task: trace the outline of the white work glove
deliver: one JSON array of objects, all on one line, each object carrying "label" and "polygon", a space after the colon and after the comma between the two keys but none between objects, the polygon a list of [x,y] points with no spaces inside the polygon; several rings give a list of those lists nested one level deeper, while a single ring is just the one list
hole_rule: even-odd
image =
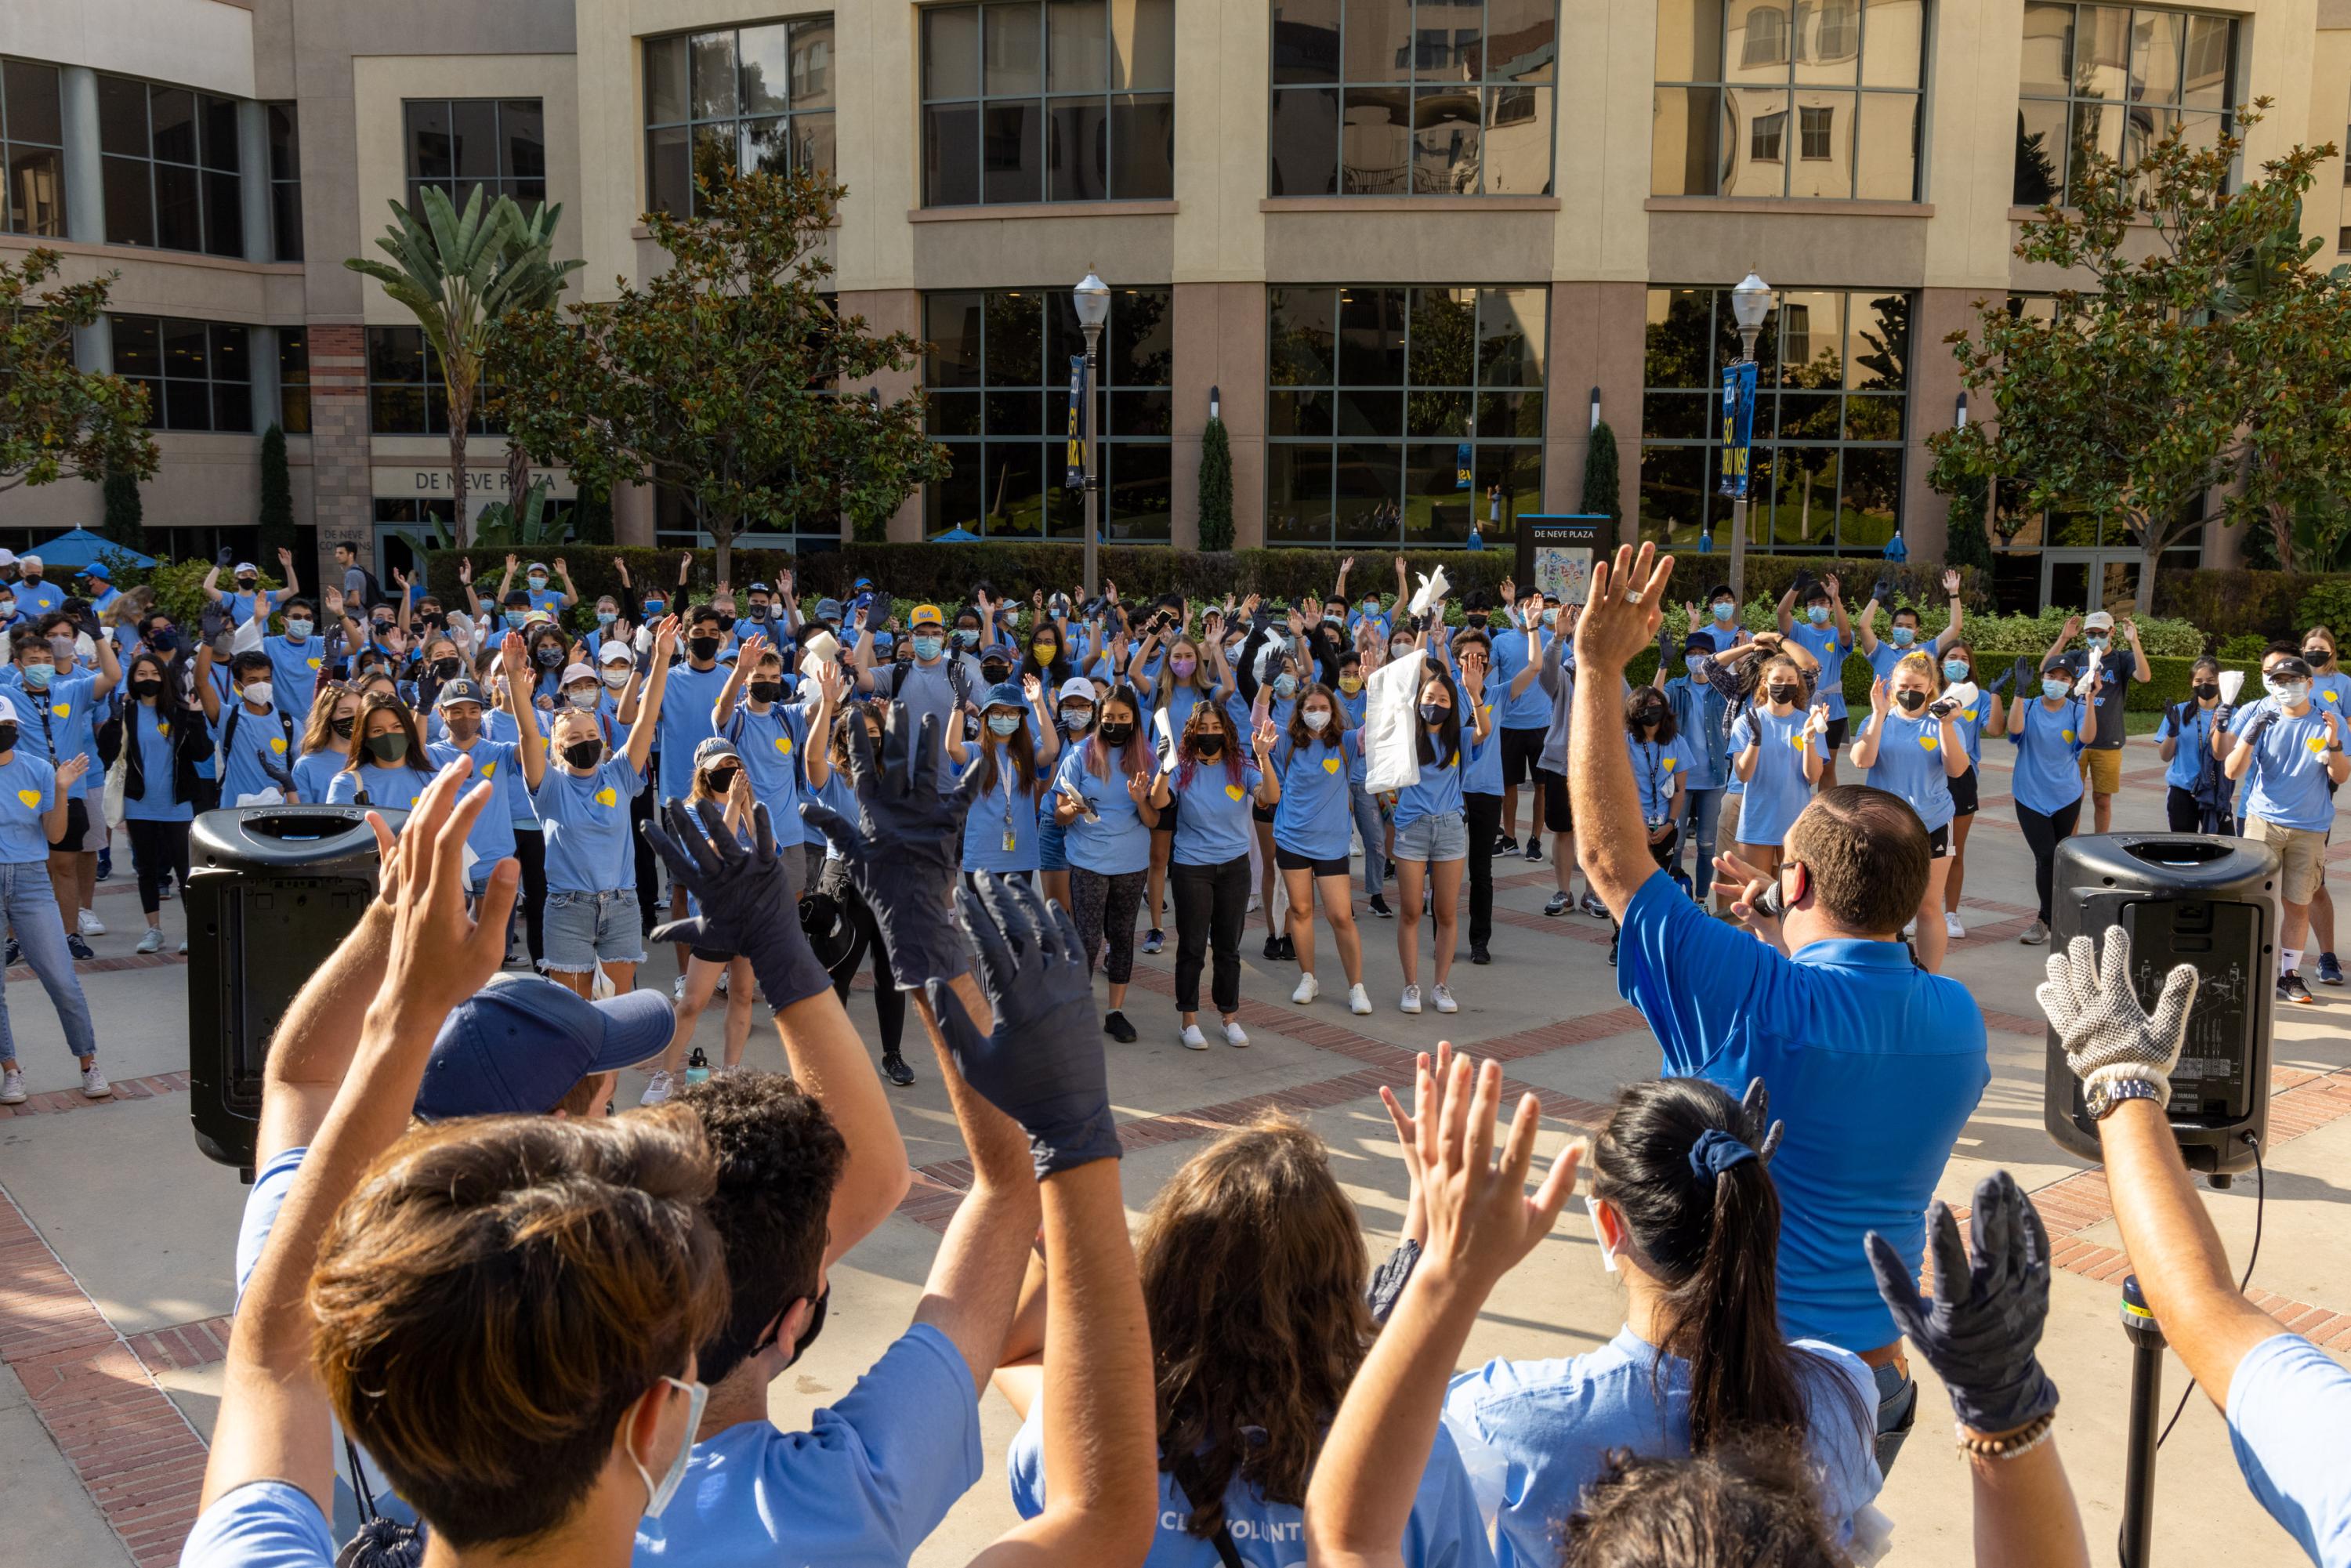
[{"label": "white work glove", "polygon": [[2168,976],[2152,1018],[2140,1007],[2131,977],[2131,944],[2127,931],[2118,925],[2106,930],[2102,956],[2089,936],[2074,936],[2065,953],[2053,953],[2045,962],[2049,978],[2035,993],[2066,1054],[2068,1066],[2086,1090],[2098,1083],[2131,1079],[2150,1082],[2168,1100],[2170,1073],[2179,1056],[2199,977],[2191,965],[2177,965]]},{"label": "white work glove", "polygon": [[1441,565],[1435,571],[1421,577],[1420,586],[1409,601],[1409,612],[1416,617],[1426,617],[1449,591],[1450,585]]}]

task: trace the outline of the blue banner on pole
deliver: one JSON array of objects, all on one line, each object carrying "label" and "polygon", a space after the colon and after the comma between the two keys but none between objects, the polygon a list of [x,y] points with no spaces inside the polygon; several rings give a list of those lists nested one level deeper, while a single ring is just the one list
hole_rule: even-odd
[{"label": "blue banner on pole", "polygon": [[1070,400],[1067,420],[1067,448],[1064,489],[1079,492],[1086,487],[1086,453],[1088,391],[1085,357],[1072,354],[1070,358]]},{"label": "blue banner on pole", "polygon": [[1456,489],[1465,491],[1473,488],[1472,452],[1470,443],[1464,441],[1457,444],[1456,461],[1457,469]]},{"label": "blue banner on pole", "polygon": [[1719,493],[1735,498],[1747,498],[1749,492],[1757,367],[1753,361],[1740,361],[1722,369],[1719,404],[1720,476]]}]

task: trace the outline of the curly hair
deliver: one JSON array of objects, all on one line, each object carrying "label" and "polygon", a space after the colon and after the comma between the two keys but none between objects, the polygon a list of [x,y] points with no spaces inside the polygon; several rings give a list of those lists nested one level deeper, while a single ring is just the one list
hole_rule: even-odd
[{"label": "curly hair", "polygon": [[674,1097],[697,1116],[717,1167],[716,1194],[707,1211],[723,1244],[731,1300],[727,1316],[700,1345],[698,1377],[715,1385],[756,1349],[768,1331],[795,1301],[816,1296],[829,1234],[827,1220],[831,1197],[845,1165],[847,1145],[822,1106],[783,1073],[740,1071],[686,1086]]},{"label": "curly hair", "polygon": [[1155,1358],[1158,1439],[1163,1467],[1185,1463],[1180,1479],[1193,1505],[1185,1528],[1195,1539],[1209,1539],[1223,1521],[1225,1491],[1237,1475],[1271,1501],[1301,1505],[1325,1430],[1373,1342],[1374,1328],[1363,1297],[1369,1261],[1356,1214],[1332,1174],[1322,1143],[1296,1120],[1271,1114],[1221,1138],[1186,1164],[1163,1188],[1145,1218],[1136,1249]]},{"label": "curly hair", "polygon": [[1625,1448],[1612,1451],[1600,1476],[1586,1490],[1562,1528],[1561,1568],[1850,1568],[1828,1527],[1802,1449],[1784,1438],[1750,1432],[1698,1458],[1639,1458]]}]

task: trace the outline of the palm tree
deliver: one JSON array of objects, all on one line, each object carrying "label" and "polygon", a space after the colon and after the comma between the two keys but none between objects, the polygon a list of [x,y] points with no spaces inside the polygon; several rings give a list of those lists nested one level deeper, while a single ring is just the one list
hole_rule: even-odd
[{"label": "palm tree", "polygon": [[514,200],[502,195],[484,212],[485,190],[476,184],[461,216],[444,192],[428,185],[422,193],[422,216],[395,201],[390,204],[395,219],[376,243],[394,262],[348,258],[346,267],[376,279],[390,297],[413,313],[442,370],[449,413],[450,469],[458,544],[470,540],[465,505],[465,453],[468,427],[479,397],[485,361],[500,323],[510,312],[549,307],[561,292],[564,279],[585,262],[551,263],[549,256],[560,206],[535,208],[527,218]]}]

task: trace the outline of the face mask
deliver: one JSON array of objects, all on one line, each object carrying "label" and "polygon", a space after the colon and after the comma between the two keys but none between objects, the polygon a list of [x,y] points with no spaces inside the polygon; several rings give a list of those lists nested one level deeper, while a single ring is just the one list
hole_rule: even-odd
[{"label": "face mask", "polygon": [[2310,683],[2300,681],[2272,682],[2267,686],[2271,695],[2282,704],[2289,707],[2300,706],[2307,700],[2310,690]]},{"label": "face mask", "polygon": [[408,740],[405,735],[396,730],[371,736],[366,742],[370,753],[379,761],[387,764],[396,764],[403,759],[408,751]]},{"label": "face mask", "polygon": [[[242,591],[250,593],[257,589],[257,578],[246,577],[237,579],[238,588]],[[37,580],[31,577],[25,580],[29,583]]]},{"label": "face mask", "polygon": [[692,657],[697,661],[707,662],[715,660],[721,645],[721,638],[705,635],[689,639],[689,652]]},{"label": "face mask", "polygon": [[1364,683],[1360,676],[1353,675],[1342,675],[1339,684],[1342,692],[1352,695],[1361,691]]},{"label": "face mask", "polygon": [[1827,605],[1814,604],[1807,606],[1805,612],[1808,622],[1815,626],[1823,624],[1828,621],[1830,613]]},{"label": "face mask", "polygon": [[314,623],[308,619],[288,618],[286,622],[286,635],[290,641],[302,642],[309,636]]},{"label": "face mask", "polygon": [[1073,705],[1060,709],[1060,716],[1065,728],[1074,733],[1081,733],[1090,727],[1092,722],[1092,711],[1089,708]]},{"label": "face mask", "polygon": [[623,688],[627,684],[632,672],[629,666],[617,664],[607,667],[600,673],[600,679],[607,688],[617,690]]},{"label": "face mask", "polygon": [[595,614],[599,626],[608,626],[616,621],[618,612],[614,610],[600,608]]},{"label": "face mask", "polygon": [[1220,755],[1224,745],[1224,737],[1218,732],[1196,732],[1189,737],[1192,751],[1199,758],[1211,759]]},{"label": "face mask", "polygon": [[13,600],[7,599],[0,599],[0,616],[13,615],[15,608]]},{"label": "face mask", "polygon": [[1449,704],[1433,703],[1423,703],[1417,706],[1419,716],[1425,724],[1433,727],[1441,725],[1450,710]]},{"label": "face mask", "polygon": [[602,752],[602,744],[601,740],[590,739],[571,744],[564,747],[562,755],[567,764],[575,769],[585,770],[592,768],[600,761]]},{"label": "face mask", "polygon": [[507,611],[502,613],[502,621],[505,627],[511,631],[518,631],[527,623],[528,612],[523,611]]},{"label": "face mask", "polygon": [[1734,618],[1736,606],[1733,601],[1726,600],[1714,602],[1710,607],[1711,617],[1718,622],[1728,623]]},{"label": "face mask", "polygon": [[662,1381],[686,1393],[689,1403],[684,1427],[679,1447],[661,1481],[657,1485],[632,1452],[630,1458],[646,1486],[648,1496],[643,1515],[658,1519],[682,1482],[694,1448],[693,1435],[697,1428],[708,1396],[708,1388],[703,1385],[666,1376]]},{"label": "face mask", "polygon": [[1489,618],[1485,613],[1465,615],[1465,623],[1468,628],[1474,630],[1483,630],[1489,625]]},{"label": "face mask", "polygon": [[1943,662],[1942,670],[1947,681],[1959,682],[1968,679],[1971,672],[1967,661],[1951,658]]},{"label": "face mask", "polygon": [[1019,728],[1022,720],[1019,715],[1003,713],[992,713],[987,716],[987,722],[989,732],[999,737],[1008,737]]},{"label": "face mask", "polygon": [[2305,662],[2315,667],[2324,665],[2331,661],[2332,655],[2324,646],[2315,646],[2304,649],[2302,655]]},{"label": "face mask", "polygon": [[1237,663],[1246,643],[1246,639],[1230,641],[1225,645],[1225,653],[1228,663]]},{"label": "face mask", "polygon": [[1799,695],[1799,687],[1785,684],[1772,684],[1768,689],[1770,699],[1774,703],[1785,706],[1794,704]]},{"label": "face mask", "polygon": [[338,716],[330,720],[330,729],[338,738],[348,740],[354,732],[356,724],[356,715],[345,716]]},{"label": "face mask", "polygon": [[1702,677],[1710,661],[1706,654],[1692,654],[1686,658],[1686,665],[1691,677],[1696,678]]},{"label": "face mask", "polygon": [[643,601],[642,607],[645,616],[649,620],[659,618],[664,613],[665,602],[660,599]]},{"label": "face mask", "polygon": [[1907,712],[1916,712],[1925,705],[1928,696],[1925,693],[1913,689],[1907,689],[1894,693],[1896,703]]},{"label": "face mask", "polygon": [[535,663],[542,669],[550,669],[559,666],[564,658],[564,649],[559,645],[542,645],[534,654]]},{"label": "face mask", "polygon": [[706,786],[713,797],[723,798],[730,792],[740,774],[740,768],[729,766],[713,769],[705,775]]},{"label": "face mask", "polygon": [[2199,683],[2192,688],[2194,695],[2200,700],[2209,701],[2216,699],[2219,695],[2219,687],[2216,682]]},{"label": "face mask", "polygon": [[1635,722],[1644,726],[1654,726],[1662,722],[1666,715],[1664,705],[1654,702],[1646,702],[1636,708],[1635,714]]},{"label": "face mask", "polygon": [[1344,622],[1344,613],[1333,613],[1326,612],[1322,618],[1322,623],[1327,626],[1339,627],[1343,627]]},{"label": "face mask", "polygon": [[808,1325],[796,1342],[791,1357],[785,1364],[787,1369],[797,1364],[817,1340],[824,1326],[829,1312],[830,1286],[815,1300]]},{"label": "face mask", "polygon": [[33,690],[45,690],[54,675],[54,666],[46,663],[23,665],[23,678],[26,685]]},{"label": "face mask", "polygon": [[17,743],[18,727],[13,722],[0,724],[0,753],[12,751]]},{"label": "face mask", "polygon": [[782,698],[784,688],[779,681],[754,681],[748,684],[748,692],[753,701],[764,704],[773,704]]},{"label": "face mask", "polygon": [[574,707],[584,711],[595,709],[600,700],[600,692],[594,687],[582,687],[567,690],[565,694],[567,701]]},{"label": "face mask", "polygon": [[723,633],[732,632],[737,622],[737,617],[733,614],[721,612],[716,617]]},{"label": "face mask", "polygon": [[1187,656],[1170,659],[1169,665],[1172,674],[1178,678],[1189,677],[1196,668],[1197,663],[1196,659]]},{"label": "face mask", "polygon": [[2093,653],[2103,653],[2110,644],[2110,639],[2104,636],[2092,636],[2085,639],[2085,646]]},{"label": "face mask", "polygon": [[1391,658],[1401,658],[1412,651],[1413,644],[1409,640],[1392,640],[1389,649]]},{"label": "face mask", "polygon": [[1298,680],[1294,675],[1284,674],[1276,678],[1272,687],[1278,698],[1288,699],[1294,695],[1298,688]]},{"label": "face mask", "polygon": [[1607,1272],[1614,1273],[1618,1270],[1615,1260],[1617,1249],[1605,1239],[1598,1218],[1597,1200],[1588,1194],[1583,1200],[1592,1225],[1595,1241],[1601,1251],[1603,1267]]},{"label": "face mask", "polygon": [[159,696],[163,688],[162,681],[150,677],[131,682],[131,690],[133,696],[143,700]]},{"label": "face mask", "polygon": [[1889,640],[1893,645],[1899,647],[1907,647],[1913,644],[1916,639],[1916,629],[1907,626],[1896,626],[1891,629]]},{"label": "face mask", "polygon": [[1328,727],[1332,716],[1327,709],[1305,710],[1301,716],[1304,727],[1311,733],[1320,734]]},{"label": "face mask", "polygon": [[543,590],[548,586],[549,579],[545,574],[534,573],[528,575],[527,580],[530,588],[534,590]]},{"label": "face mask", "polygon": [[373,635],[379,640],[388,637],[393,630],[393,623],[388,621],[375,621],[371,622]]},{"label": "face mask", "polygon": [[2072,683],[2064,677],[2045,677],[2042,683],[2042,688],[2045,698],[2052,700],[2062,699],[2070,694]]},{"label": "face mask", "polygon": [[914,657],[927,662],[940,656],[944,650],[943,638],[935,635],[916,635],[911,640]]},{"label": "face mask", "polygon": [[1057,645],[1048,643],[1032,643],[1031,652],[1032,657],[1039,665],[1047,665],[1052,664],[1058,656],[1059,651]]},{"label": "face mask", "polygon": [[1134,733],[1134,726],[1129,723],[1116,722],[1105,722],[1100,729],[1100,737],[1106,746],[1114,749],[1123,747],[1132,738]]},{"label": "face mask", "polygon": [[978,632],[976,628],[966,628],[958,626],[953,633],[956,643],[959,649],[968,650],[977,646]]}]

